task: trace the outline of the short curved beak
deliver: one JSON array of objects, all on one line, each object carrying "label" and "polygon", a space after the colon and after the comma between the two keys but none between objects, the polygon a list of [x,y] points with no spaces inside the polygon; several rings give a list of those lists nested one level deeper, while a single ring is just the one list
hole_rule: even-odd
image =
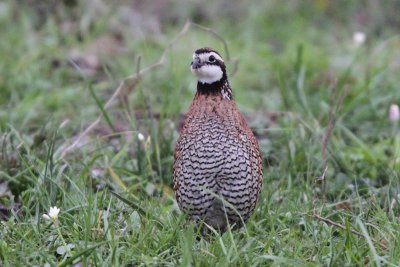
[{"label": "short curved beak", "polygon": [[191,65],[192,69],[199,69],[197,68],[201,67],[201,63],[199,58],[197,57],[192,61]]}]

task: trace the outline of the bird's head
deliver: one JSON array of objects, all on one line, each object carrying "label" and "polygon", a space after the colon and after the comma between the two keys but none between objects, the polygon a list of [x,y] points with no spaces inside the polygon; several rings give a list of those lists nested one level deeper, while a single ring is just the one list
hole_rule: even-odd
[{"label": "bird's head", "polygon": [[192,58],[191,66],[191,70],[193,74],[197,77],[199,83],[206,84],[212,84],[216,82],[220,82],[227,78],[226,73],[226,68],[223,60],[219,53],[211,48],[201,48],[195,51]]}]

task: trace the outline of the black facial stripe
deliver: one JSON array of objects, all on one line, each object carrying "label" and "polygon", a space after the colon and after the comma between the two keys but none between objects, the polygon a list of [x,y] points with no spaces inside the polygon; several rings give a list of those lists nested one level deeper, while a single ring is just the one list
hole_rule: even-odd
[{"label": "black facial stripe", "polygon": [[204,62],[203,65],[208,65],[217,66],[221,66],[221,62],[217,60],[213,62]]},{"label": "black facial stripe", "polygon": [[222,70],[222,66],[219,61],[214,61],[216,62],[205,62],[200,65],[199,65],[195,67],[193,67],[193,61],[191,64],[192,67],[196,69],[206,65],[209,66],[217,66],[221,67]]}]

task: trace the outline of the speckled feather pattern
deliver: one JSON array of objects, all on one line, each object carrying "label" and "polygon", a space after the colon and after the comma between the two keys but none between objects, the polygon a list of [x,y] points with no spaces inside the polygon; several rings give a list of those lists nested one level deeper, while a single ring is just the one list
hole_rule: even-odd
[{"label": "speckled feather pattern", "polygon": [[[245,221],[249,218],[256,205],[260,192],[263,178],[262,173],[262,159],[258,143],[231,96],[227,97],[226,90],[231,91],[227,82],[221,87],[228,87],[218,92],[208,93],[202,93],[198,91],[188,111],[186,120],[177,143],[175,153],[175,160],[173,168],[174,186],[177,201],[182,211],[187,214],[190,220],[197,221],[203,221],[214,228],[222,231],[226,230],[227,222],[240,226],[242,221],[240,217]],[[231,205],[224,205],[220,198],[223,199]]]}]

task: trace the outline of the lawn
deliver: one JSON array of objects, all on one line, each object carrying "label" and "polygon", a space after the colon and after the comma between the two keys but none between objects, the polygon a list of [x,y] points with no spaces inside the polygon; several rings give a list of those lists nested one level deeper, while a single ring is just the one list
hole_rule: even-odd
[{"label": "lawn", "polygon": [[[399,266],[400,260],[400,120],[387,112],[392,104],[400,105],[400,30],[399,3],[389,0],[384,5],[377,1],[290,0],[284,4],[280,1],[144,1],[66,0],[62,1],[6,0],[0,3],[0,266]],[[242,229],[201,238],[178,209],[172,188],[172,167],[174,146],[185,114],[195,94],[196,81],[189,68],[193,51],[204,46],[216,48],[225,59],[235,100],[259,141],[264,161],[264,183],[260,200],[253,215]],[[59,208],[59,214],[50,211],[51,206]]]}]

